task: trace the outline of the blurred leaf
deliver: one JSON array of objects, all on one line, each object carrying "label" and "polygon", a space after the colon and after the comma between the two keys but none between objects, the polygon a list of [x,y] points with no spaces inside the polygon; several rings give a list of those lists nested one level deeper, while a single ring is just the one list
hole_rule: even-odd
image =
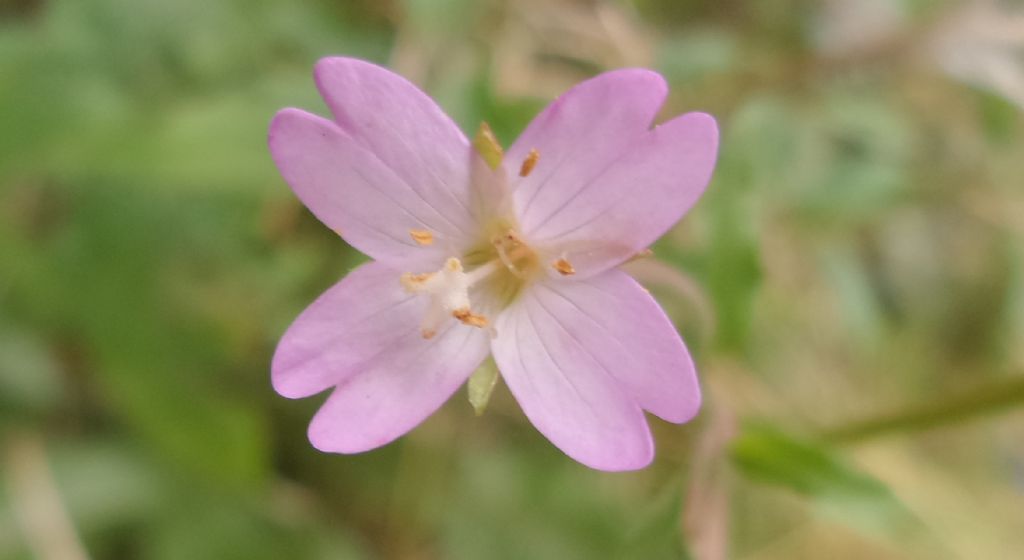
[{"label": "blurred leaf", "polygon": [[229,487],[259,487],[268,475],[268,456],[265,421],[251,405],[200,388],[190,389],[175,380],[176,371],[163,364],[174,364],[168,357],[153,356],[156,367],[147,367],[138,362],[125,361],[110,355],[102,383],[115,409],[133,424],[133,429],[153,447],[184,470],[215,480]]},{"label": "blurred leaf", "polygon": [[[46,251],[47,266],[18,276],[10,290],[24,312],[89,349],[85,357],[106,404],[150,445],[183,468],[234,486],[260,484],[269,470],[266,425],[251,398],[242,398],[248,389],[232,387],[214,373],[225,370],[225,350],[205,329],[206,325],[194,321],[179,307],[171,306],[163,281],[174,277],[164,270],[180,264],[173,257],[201,263],[215,255],[220,244],[199,239],[189,242],[178,224],[202,224],[204,213],[215,215],[221,211],[214,205],[191,205],[178,198],[159,202],[149,194],[127,189],[107,188],[76,194],[74,219]],[[223,229],[212,239],[228,239]],[[221,213],[220,227],[230,226]]]},{"label": "blurred leaf", "polygon": [[172,503],[166,515],[148,531],[142,543],[143,557],[153,560],[278,560],[283,558],[335,560],[358,560],[366,557],[357,545],[350,540],[343,529],[323,527],[314,522],[293,526],[289,526],[246,504],[215,492],[205,495],[198,493],[184,494]]},{"label": "blurred leaf", "polygon": [[849,222],[878,221],[882,211],[892,209],[905,196],[908,185],[908,169],[916,144],[916,139],[905,117],[883,98],[869,94],[855,97],[844,91],[827,96],[821,114],[809,113],[801,117],[805,123],[799,149],[802,156],[797,162],[805,172],[802,177],[788,185],[792,203],[810,218],[830,223],[840,220]]},{"label": "blurred leaf", "polygon": [[849,247],[842,243],[835,243],[820,252],[819,258],[830,285],[836,293],[841,310],[840,316],[845,323],[850,333],[862,347],[868,347],[880,341],[886,327],[879,297],[872,284],[870,273],[862,259]]},{"label": "blurred leaf", "polygon": [[[704,263],[706,282],[715,310],[716,328],[716,346],[722,350],[740,353],[745,351],[750,333],[754,300],[762,279],[760,256],[749,194],[743,193],[745,186],[739,178],[732,175],[726,167],[718,175],[709,189],[704,206],[710,222],[708,226],[709,244]],[[659,255],[663,254],[660,245],[656,245],[655,250]]]},{"label": "blurred leaf", "polygon": [[684,35],[669,38],[659,44],[657,68],[661,70],[670,83],[692,87],[692,83],[709,75],[726,72],[738,63],[740,59],[735,37],[723,29],[697,29]]},{"label": "blurred leaf", "polygon": [[405,9],[408,22],[420,32],[428,35],[448,37],[453,33],[464,33],[473,29],[472,23],[477,14],[476,10],[481,4],[468,0],[402,0]]},{"label": "blurred leaf", "polygon": [[647,511],[633,519],[624,533],[625,537],[617,558],[628,559],[641,558],[651,560],[683,560],[691,558],[683,544],[682,528],[683,502],[683,491],[679,484],[668,484],[656,497],[647,504]]},{"label": "blurred leaf", "polygon": [[431,89],[438,94],[438,98],[464,131],[475,131],[481,122],[488,122],[501,146],[509,147],[527,125],[551,100],[543,99],[515,98],[511,99],[498,96],[494,90],[487,66],[481,66],[475,75],[464,76],[462,80],[449,80]]},{"label": "blurred leaf", "polygon": [[1024,239],[1015,242],[1011,242],[1008,251],[1009,271],[1009,280],[1006,298],[1007,304],[1006,310],[1008,327],[1005,332],[1004,339],[1008,347],[1017,352],[1023,362],[1024,360],[1024,349],[1017,343],[1024,338]]},{"label": "blurred leaf", "polygon": [[536,446],[498,447],[476,446],[463,455],[455,476],[454,494],[444,509],[442,533],[443,545],[440,557],[454,559],[492,558],[496,560],[529,558],[566,560],[610,557],[623,548],[628,527],[635,526],[638,537],[646,531],[659,532],[663,502],[656,500],[654,507],[645,500],[626,502],[618,491],[637,479],[636,473],[600,473],[566,461],[564,455],[546,443],[539,435],[531,434]]},{"label": "blurred leaf", "polygon": [[143,458],[136,450],[116,441],[100,441],[84,439],[55,446],[52,460],[54,473],[62,497],[77,527],[85,533],[110,529],[114,527],[134,525],[158,511],[165,496],[164,481],[156,473],[151,463]]},{"label": "blurred leaf", "polygon": [[1004,97],[984,90],[977,91],[976,100],[981,122],[985,132],[991,143],[999,145],[1006,145],[1012,142],[1018,135],[1021,125],[1024,121],[1021,117],[1021,108]]},{"label": "blurred leaf", "polygon": [[896,533],[905,528],[910,521],[909,514],[885,485],[873,477],[857,470],[835,452],[824,445],[792,437],[772,427],[751,425],[746,427],[733,442],[731,452],[732,459],[741,472],[751,480],[785,487],[814,500],[823,513],[834,516],[841,522],[872,531]]},{"label": "blurred leaf", "polygon": [[13,413],[39,413],[47,410],[56,405],[64,392],[60,371],[60,366],[51,349],[30,332],[21,330],[0,322],[0,423],[12,420],[8,417]]}]

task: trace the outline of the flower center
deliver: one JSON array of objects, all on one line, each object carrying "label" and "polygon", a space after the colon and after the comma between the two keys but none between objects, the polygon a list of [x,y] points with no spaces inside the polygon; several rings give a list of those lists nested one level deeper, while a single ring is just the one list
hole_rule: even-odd
[{"label": "flower center", "polygon": [[[482,165],[472,167],[479,185],[488,185],[493,188],[480,188],[480,195],[497,199],[496,203],[485,212],[492,217],[482,230],[481,242],[459,258],[450,256],[439,271],[424,273],[404,273],[401,277],[402,286],[410,293],[427,295],[431,300],[420,326],[424,338],[432,338],[446,319],[453,318],[466,325],[489,330],[492,337],[496,335],[486,313],[493,313],[508,305],[541,270],[541,256],[520,236],[515,220],[504,206],[509,200],[508,185],[502,163],[504,152],[487,123],[482,123],[472,143]],[[520,166],[519,177],[527,177],[537,165],[540,155],[538,149],[531,149]],[[550,266],[563,276],[576,274],[573,265],[563,256],[550,261]],[[413,229],[409,233],[413,241],[422,246],[431,245],[435,239],[429,230]],[[470,297],[471,289],[477,300],[477,306],[471,305]],[[467,272],[464,268],[464,263],[473,268]]]},{"label": "flower center", "polygon": [[[400,279],[403,286],[410,293],[427,295],[431,300],[420,326],[423,338],[432,338],[446,319],[453,318],[466,325],[489,330],[492,336],[495,334],[489,318],[483,313],[496,311],[513,297],[536,271],[537,255],[513,229],[507,229],[505,233],[492,237],[488,248],[474,251],[464,257],[470,263],[483,261],[483,263],[468,271],[464,269],[462,260],[456,257],[449,257],[439,271],[424,273],[403,273]],[[471,291],[477,296],[487,294],[481,299],[491,308],[486,308],[471,303],[470,295]]]}]

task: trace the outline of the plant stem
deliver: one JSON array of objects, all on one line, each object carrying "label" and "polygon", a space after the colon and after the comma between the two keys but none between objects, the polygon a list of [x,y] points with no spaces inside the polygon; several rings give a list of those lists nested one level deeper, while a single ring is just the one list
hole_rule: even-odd
[{"label": "plant stem", "polygon": [[819,435],[823,441],[840,444],[848,444],[893,434],[924,430],[965,421],[1024,405],[1024,374],[1006,378],[960,393],[858,421],[826,430]]}]

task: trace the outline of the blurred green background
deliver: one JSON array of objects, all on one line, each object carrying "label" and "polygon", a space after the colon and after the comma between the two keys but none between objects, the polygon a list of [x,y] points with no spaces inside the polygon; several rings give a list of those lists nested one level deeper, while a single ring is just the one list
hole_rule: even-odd
[{"label": "blurred green background", "polygon": [[[1024,214],[1024,6],[1021,2],[896,0],[556,0],[482,1],[460,0],[0,0],[0,559],[577,559],[609,558],[780,559],[1024,558]],[[716,114],[723,131],[720,164],[704,200],[632,271],[660,297],[696,355],[708,404],[695,422],[678,427],[652,419],[659,455],[650,469],[619,475],[591,471],[564,457],[532,428],[503,386],[477,419],[462,392],[410,436],[358,457],[325,455],[310,448],[304,429],[323,397],[290,402],[271,392],[268,363],[278,337],[302,308],[362,259],[300,206],[272,165],[265,144],[266,126],[278,107],[297,106],[327,114],[310,78],[315,59],[330,54],[358,56],[388,65],[425,88],[470,132],[485,119],[508,145],[538,109],[571,84],[608,68],[645,65],[663,72],[673,89],[662,119],[695,108]]]}]

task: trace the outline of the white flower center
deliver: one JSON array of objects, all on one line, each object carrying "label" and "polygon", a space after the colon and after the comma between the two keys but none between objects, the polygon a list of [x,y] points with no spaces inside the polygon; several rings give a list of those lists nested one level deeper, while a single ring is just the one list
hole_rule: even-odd
[{"label": "white flower center", "polygon": [[[439,271],[424,273],[404,273],[401,277],[402,286],[410,293],[428,295],[430,302],[420,326],[423,338],[431,338],[450,316],[467,325],[488,330],[492,337],[496,334],[488,318],[470,304],[470,288],[488,278],[486,285],[478,288],[477,293],[486,290],[488,306],[499,308],[511,301],[540,270],[541,256],[519,235],[515,220],[499,209],[503,205],[498,203],[493,219],[483,227],[480,244],[463,256],[469,265],[480,265],[467,272],[459,258],[450,256]],[[481,183],[499,187],[496,192],[487,191],[489,196],[507,197],[505,175],[501,164],[503,151],[486,123],[482,123],[473,145],[481,158],[473,171],[484,174],[479,177]],[[532,148],[520,166],[519,175],[524,178],[529,175],[538,163],[539,151]],[[563,255],[550,261],[550,266],[562,276],[575,275],[575,269]],[[409,236],[419,245],[426,246],[434,243],[434,233],[424,229],[409,229]]]},{"label": "white flower center", "polygon": [[470,302],[469,289],[475,284],[496,270],[495,261],[486,264],[468,273],[464,271],[461,261],[457,258],[452,257],[447,259],[443,267],[435,272],[418,274],[406,273],[401,276],[401,282],[404,288],[411,293],[426,294],[431,300],[421,324],[421,332],[424,338],[430,338],[436,334],[437,330],[448,317],[452,317],[467,325],[486,329],[490,324],[487,318],[482,315],[473,312]]},{"label": "white flower center", "polygon": [[[494,236],[478,251],[469,257],[470,262],[487,261],[467,272],[458,257],[449,257],[439,271],[424,273],[404,273],[401,277],[402,286],[410,293],[428,295],[430,302],[420,326],[422,335],[426,338],[433,337],[446,319],[454,318],[466,325],[489,330],[492,336],[496,335],[489,319],[473,306],[470,300],[470,289],[488,279],[486,286],[479,286],[478,291],[486,290],[489,303],[511,298],[537,271],[537,255],[513,229],[506,229],[503,233]],[[559,264],[551,264],[565,275],[572,267],[561,258]]]}]

